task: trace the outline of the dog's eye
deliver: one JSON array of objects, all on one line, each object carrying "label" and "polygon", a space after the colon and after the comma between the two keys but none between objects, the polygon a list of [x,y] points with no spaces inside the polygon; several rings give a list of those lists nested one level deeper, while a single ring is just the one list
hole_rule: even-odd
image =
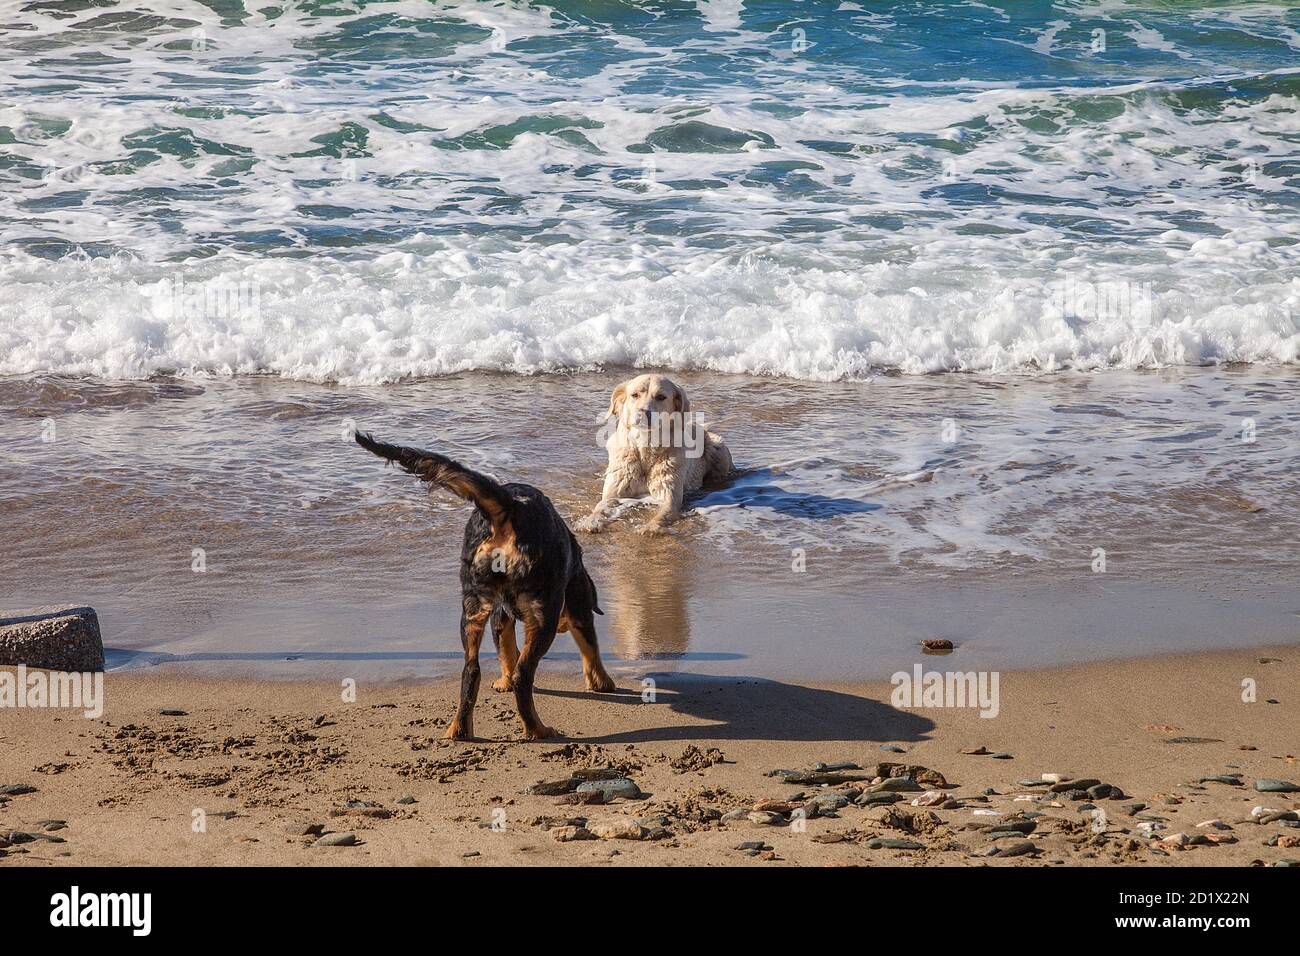
[{"label": "dog's eye", "polygon": [[655,400],[657,401],[661,401],[665,400],[666,396],[662,394],[659,394],[655,396]]},{"label": "dog's eye", "polygon": [[642,393],[639,391],[635,391],[632,393],[633,397],[639,397]]}]

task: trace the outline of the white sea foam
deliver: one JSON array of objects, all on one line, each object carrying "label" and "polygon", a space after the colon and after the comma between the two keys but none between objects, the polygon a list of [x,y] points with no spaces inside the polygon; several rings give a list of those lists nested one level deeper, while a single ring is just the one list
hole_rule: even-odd
[{"label": "white sea foam", "polygon": [[[699,255],[668,269],[647,250],[628,249],[618,258],[589,257],[569,248],[512,252],[507,258],[452,249],[388,253],[367,261],[283,259],[199,263],[170,268],[120,258],[52,261],[12,254],[0,259],[0,279],[9,294],[0,307],[0,374],[51,371],[136,379],[161,371],[271,374],[360,384],[480,368],[526,373],[611,365],[662,366],[831,380],[889,367],[916,374],[950,369],[996,371],[1150,367],[1228,362],[1295,362],[1300,344],[1300,276],[1240,284],[1258,246],[1201,249],[1202,239],[1187,252],[1189,286],[1154,291],[1137,284],[1108,299],[1110,278],[1092,284],[1062,275],[1054,286],[978,268],[955,280],[941,241],[935,262],[880,263],[850,271],[797,268],[755,258],[733,261],[719,255]],[[1203,259],[1240,264],[1205,278]]]}]

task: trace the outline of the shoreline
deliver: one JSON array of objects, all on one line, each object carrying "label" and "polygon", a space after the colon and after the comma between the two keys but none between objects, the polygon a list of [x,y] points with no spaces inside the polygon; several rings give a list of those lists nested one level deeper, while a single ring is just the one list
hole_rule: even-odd
[{"label": "shoreline", "polygon": [[[1292,732],[1300,690],[1300,648],[1295,644],[1011,671],[1001,675],[998,717],[982,719],[975,708],[893,708],[888,682],[785,682],[688,674],[662,675],[651,703],[624,677],[615,695],[589,695],[574,674],[540,674],[537,708],[566,738],[520,743],[512,698],[482,690],[476,714],[480,740],[461,744],[437,739],[451,714],[457,681],[362,681],[353,704],[341,701],[341,684],[327,681],[245,681],[142,671],[108,673],[104,718],[89,722],[66,711],[0,709],[0,784],[28,784],[38,789],[0,802],[0,829],[45,834],[7,848],[0,865],[247,864],[276,865],[586,863],[609,865],[1270,865],[1300,858],[1300,826],[1251,820],[1254,806],[1294,815],[1300,794],[1256,792],[1256,779],[1300,779]],[[912,807],[920,792],[903,792],[893,806],[846,806],[791,827],[801,797],[830,808],[846,788],[872,790],[870,779],[826,787],[783,783],[771,770],[808,770],[818,763],[854,762],[869,776],[879,761],[916,765],[943,775],[942,804]],[[626,773],[648,797],[592,807],[525,792],[534,783],[602,769]],[[1018,783],[1048,773],[1111,784],[1125,796],[1075,800]],[[989,824],[1024,824],[1033,821],[1023,856],[984,856],[998,842]],[[608,834],[633,825],[642,839],[558,839],[604,825]],[[299,829],[354,835],[355,845],[321,846]],[[925,657],[926,670],[956,670],[959,657]],[[1246,678],[1257,684],[1256,702],[1241,700]],[[1154,841],[1186,833],[1187,848]],[[715,816],[743,809],[742,819],[721,823]],[[1095,826],[1090,804],[1106,813],[1100,832]],[[1156,824],[1151,842],[1138,827]]]}]

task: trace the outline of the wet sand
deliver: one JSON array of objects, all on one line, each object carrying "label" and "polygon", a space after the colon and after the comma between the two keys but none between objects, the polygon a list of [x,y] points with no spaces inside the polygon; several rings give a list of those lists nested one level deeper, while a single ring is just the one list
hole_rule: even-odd
[{"label": "wet sand", "polygon": [[[0,710],[0,785],[20,783],[38,788],[0,803],[0,834],[15,830],[39,834],[35,841],[10,843],[0,866],[158,864],[359,865],[372,864],[817,865],[1270,865],[1300,858],[1300,830],[1284,821],[1255,822],[1251,809],[1297,810],[1300,794],[1255,792],[1256,779],[1300,780],[1295,731],[1300,700],[1300,652],[1294,646],[1107,662],[1001,673],[999,715],[987,720],[972,709],[895,708],[889,683],[784,682],[663,674],[652,703],[642,700],[643,685],[623,679],[616,695],[589,695],[563,667],[543,671],[538,709],[565,737],[537,743],[520,742],[512,698],[483,689],[476,718],[480,741],[453,744],[438,739],[452,711],[456,682],[359,682],[355,703],[343,703],[338,683],[194,678],[159,669],[107,675],[107,712],[96,722],[65,710]],[[940,807],[912,807],[919,793],[906,791],[892,807],[849,806],[791,827],[809,798],[867,788],[882,760],[928,768],[944,777]],[[526,791],[539,780],[556,781],[601,768],[629,776],[646,796],[593,807]],[[1016,782],[1046,773],[1094,779],[1121,789],[1124,797],[1081,801]],[[782,782],[768,772],[844,761],[861,766],[867,780],[826,787]],[[557,839],[624,818],[640,839]],[[1143,821],[1157,824],[1156,839],[1178,834],[1220,842],[1186,847],[1150,841],[1138,829]],[[758,805],[780,814],[769,823],[718,820],[719,815]],[[1030,819],[1033,831],[996,840],[988,825]],[[319,846],[308,826],[325,832],[354,834],[355,846]],[[923,660],[936,670],[961,669],[961,651]],[[993,844],[1008,848],[1024,839],[1034,848],[1020,856],[985,856]],[[1242,680],[1257,682],[1258,701],[1242,702]],[[892,849],[872,839],[914,841],[920,849]],[[1240,775],[1239,786],[1203,778]],[[930,790],[936,778],[911,771]],[[962,754],[981,746],[991,755]]]}]

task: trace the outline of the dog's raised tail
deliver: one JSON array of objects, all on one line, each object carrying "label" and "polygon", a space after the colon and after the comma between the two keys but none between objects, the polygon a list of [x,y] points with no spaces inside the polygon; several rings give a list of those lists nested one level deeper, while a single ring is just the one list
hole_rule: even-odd
[{"label": "dog's raised tail", "polygon": [[378,456],[396,464],[422,480],[446,489],[475,505],[496,529],[507,521],[510,505],[509,496],[499,483],[490,477],[463,466],[451,459],[438,453],[377,441],[371,434],[358,431],[353,435],[360,446]]}]

